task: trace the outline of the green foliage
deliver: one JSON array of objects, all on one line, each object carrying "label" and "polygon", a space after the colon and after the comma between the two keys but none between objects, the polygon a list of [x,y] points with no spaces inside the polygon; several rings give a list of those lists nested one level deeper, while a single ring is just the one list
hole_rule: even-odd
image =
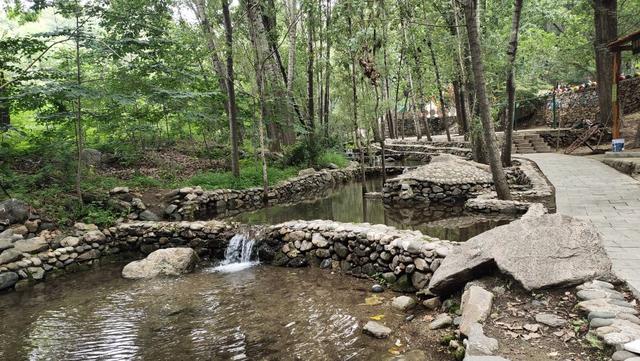
[{"label": "green foliage", "polygon": [[105,209],[101,204],[92,203],[85,206],[81,209],[81,213],[76,216],[80,219],[85,223],[92,223],[97,225],[100,227],[108,227],[114,224],[117,219],[122,216],[122,215],[115,211],[109,209]]},{"label": "green foliage", "polygon": [[[206,189],[244,189],[254,187],[260,187],[263,185],[262,176],[262,165],[258,162],[242,162],[240,169],[240,177],[236,178],[229,172],[202,172],[192,177],[184,182],[185,185],[196,186],[200,186]],[[269,183],[273,185],[288,178],[296,176],[299,168],[293,167],[285,167],[283,168],[268,166],[268,172]]]},{"label": "green foliage", "polygon": [[341,168],[346,167],[349,163],[349,161],[344,153],[335,151],[330,149],[324,152],[319,156],[318,161],[318,165],[321,167],[326,167],[330,164],[334,164]]}]

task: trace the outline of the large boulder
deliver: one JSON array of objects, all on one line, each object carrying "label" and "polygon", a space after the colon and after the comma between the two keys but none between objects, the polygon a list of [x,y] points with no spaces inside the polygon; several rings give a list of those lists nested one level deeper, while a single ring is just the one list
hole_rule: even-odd
[{"label": "large boulder", "polygon": [[23,253],[35,253],[43,251],[49,249],[49,244],[44,238],[40,237],[35,237],[23,240],[19,240],[14,243],[15,249]]},{"label": "large boulder", "polygon": [[30,211],[30,207],[25,203],[17,199],[12,198],[4,201],[0,202],[0,223],[12,224],[17,223],[22,223],[28,219]]},{"label": "large boulder", "polygon": [[486,272],[496,268],[520,282],[525,289],[532,290],[560,286],[576,285],[595,278],[609,276],[611,271],[611,263],[602,245],[600,236],[593,225],[568,216],[557,214],[547,214],[536,217],[527,217],[493,229],[474,237],[453,250],[445,259],[434,274],[429,285],[429,291],[439,294],[452,292],[468,281]]},{"label": "large boulder", "polygon": [[19,280],[19,276],[16,273],[12,272],[3,272],[5,273],[0,273],[0,290],[3,290],[12,287]]},{"label": "large boulder", "polygon": [[145,259],[129,263],[123,268],[122,277],[130,279],[144,279],[151,278],[162,275],[169,276],[177,276],[181,274],[187,273],[193,270],[198,258],[194,250],[190,248],[168,248],[154,251],[148,255]]}]

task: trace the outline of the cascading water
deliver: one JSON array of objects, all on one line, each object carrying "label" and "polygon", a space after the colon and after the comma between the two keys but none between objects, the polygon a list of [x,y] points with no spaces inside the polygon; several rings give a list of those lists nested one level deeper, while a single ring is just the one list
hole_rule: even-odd
[{"label": "cascading water", "polygon": [[251,261],[251,256],[255,242],[255,240],[246,236],[245,234],[238,233],[231,238],[228,246],[225,252],[225,259],[217,266],[213,270],[217,272],[229,273],[239,271],[253,266],[259,263],[258,261]]}]

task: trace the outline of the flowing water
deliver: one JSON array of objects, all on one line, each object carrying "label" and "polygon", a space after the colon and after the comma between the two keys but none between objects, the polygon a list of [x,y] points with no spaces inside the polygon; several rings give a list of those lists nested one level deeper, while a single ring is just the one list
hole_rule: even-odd
[{"label": "flowing water", "polygon": [[[327,193],[324,197],[287,205],[279,205],[237,215],[231,219],[242,223],[255,224],[275,224],[291,220],[303,220],[326,219],[344,222],[367,222],[373,224],[386,224],[401,229],[407,229],[418,230],[425,234],[439,238],[454,241],[465,241],[474,236],[497,226],[510,222],[513,219],[505,216],[495,216],[472,214],[465,211],[461,205],[390,206],[384,204],[381,199],[362,198],[362,182],[354,182],[339,186]],[[381,178],[369,178],[367,182],[367,192],[381,191]]]},{"label": "flowing water", "polygon": [[[404,314],[393,311],[387,303],[379,306],[363,305],[372,282],[329,272],[317,268],[291,269],[260,265],[232,273],[212,272],[206,268],[178,278],[163,278],[140,281],[125,280],[120,277],[121,265],[104,265],[100,268],[41,283],[33,288],[0,295],[0,360],[225,360],[380,360],[389,356],[387,350],[400,338],[403,345],[425,348],[425,343],[437,345],[437,341],[427,341],[418,324],[404,322]],[[385,314],[383,322],[394,329],[394,339],[378,340],[362,334],[362,327],[369,317],[378,314]],[[384,292],[383,297],[390,299],[392,294]],[[431,360],[447,359],[436,355]]]},{"label": "flowing water", "polygon": [[253,266],[257,264],[257,261],[251,261],[252,253],[255,240],[244,234],[238,233],[229,240],[229,244],[225,252],[225,259],[217,266],[212,271],[228,273],[237,272]]}]

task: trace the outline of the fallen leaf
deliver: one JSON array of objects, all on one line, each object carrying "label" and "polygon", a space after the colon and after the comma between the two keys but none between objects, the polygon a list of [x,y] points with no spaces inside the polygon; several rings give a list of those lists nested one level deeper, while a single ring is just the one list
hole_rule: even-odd
[{"label": "fallen leaf", "polygon": [[382,304],[382,302],[384,298],[377,295],[373,295],[368,297],[367,298],[366,296],[364,305],[373,306]]},{"label": "fallen leaf", "polygon": [[378,321],[383,319],[384,318],[384,314],[382,314],[378,315],[370,316],[369,318],[372,320]]}]

